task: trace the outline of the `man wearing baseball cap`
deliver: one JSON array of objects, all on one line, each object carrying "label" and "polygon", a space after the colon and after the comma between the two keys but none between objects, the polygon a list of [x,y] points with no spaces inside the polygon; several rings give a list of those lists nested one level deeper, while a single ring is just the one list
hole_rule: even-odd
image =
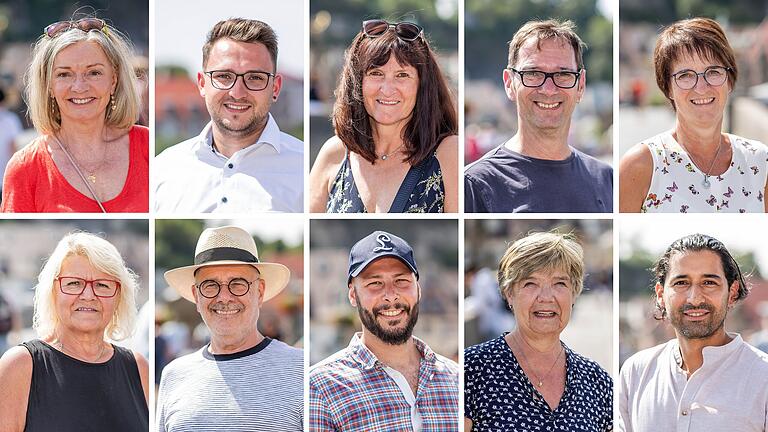
[{"label": "man wearing baseball cap", "polygon": [[362,332],[355,334],[347,347],[316,365],[310,372],[309,385],[309,429],[313,431],[438,431],[458,431],[458,364],[435,353],[422,341],[411,335],[418,318],[421,288],[418,282],[419,276],[412,248],[401,237],[382,231],[376,231],[356,243],[350,252],[348,276],[348,297],[352,306],[356,308],[363,326]]},{"label": "man wearing baseball cap", "polygon": [[202,430],[209,431],[301,431],[303,420],[303,351],[264,336],[258,331],[257,324],[261,305],[279,293],[288,283],[291,273],[285,265],[259,261],[257,248],[251,235],[239,227],[227,226],[203,230],[197,244],[193,265],[170,270],[165,273],[165,280],[184,298],[193,302],[210,332],[211,342],[200,350],[172,361],[163,370],[157,402],[157,432]]}]

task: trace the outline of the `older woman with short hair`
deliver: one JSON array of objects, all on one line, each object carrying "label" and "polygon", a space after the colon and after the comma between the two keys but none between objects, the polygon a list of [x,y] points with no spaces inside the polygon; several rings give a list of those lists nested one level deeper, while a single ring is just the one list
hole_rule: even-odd
[{"label": "older woman with short hair", "polygon": [[582,291],[584,274],[583,250],[571,234],[535,233],[518,240],[509,247],[500,261],[498,276],[500,291],[516,318],[517,328],[490,341],[465,349],[465,431],[606,431],[612,429],[612,378],[597,363],[574,352],[560,341],[560,334],[569,322],[574,302]]},{"label": "older woman with short hair", "polygon": [[87,17],[79,20],[56,22],[46,27],[33,48],[32,61],[26,73],[26,99],[31,120],[41,136],[14,155],[8,165],[3,181],[2,212],[148,212],[148,128],[135,125],[140,109],[135,75],[132,69],[132,52],[129,40],[103,20],[93,17]]},{"label": "older woman with short hair", "polygon": [[113,245],[98,236],[81,232],[67,235],[61,240],[41,271],[35,291],[33,326],[40,338],[10,349],[0,360],[0,400],[4,401],[0,414],[0,430],[10,432],[107,430],[112,431],[146,431],[148,427],[148,362],[139,353],[111,344],[108,340],[122,340],[133,333],[136,316],[135,294],[137,289],[137,276],[126,266],[120,254]]},{"label": "older woman with short hair", "polygon": [[676,122],[673,129],[643,141],[630,149],[620,162],[620,212],[725,213],[768,212],[768,148],[763,143],[722,132],[724,111],[737,79],[738,71],[734,53],[723,30],[716,21],[705,18],[694,18],[676,22],[666,28],[657,40],[654,52],[654,65],[657,84],[675,111]]},{"label": "older woman with short hair", "polygon": [[367,20],[347,51],[340,81],[335,93],[336,99],[332,118],[336,135],[328,140],[321,148],[310,174],[310,211],[336,213],[431,213],[454,212],[458,211],[458,129],[455,103],[439,65],[421,26],[408,22],[390,23],[383,20]]}]

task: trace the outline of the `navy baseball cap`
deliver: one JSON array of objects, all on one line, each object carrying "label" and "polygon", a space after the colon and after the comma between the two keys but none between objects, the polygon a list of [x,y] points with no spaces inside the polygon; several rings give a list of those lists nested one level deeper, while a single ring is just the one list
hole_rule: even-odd
[{"label": "navy baseball cap", "polygon": [[348,284],[352,277],[358,276],[369,264],[378,259],[384,257],[394,257],[399,259],[409,267],[413,272],[418,280],[419,276],[412,249],[406,241],[399,237],[384,231],[375,231],[359,241],[352,247],[349,257]]}]

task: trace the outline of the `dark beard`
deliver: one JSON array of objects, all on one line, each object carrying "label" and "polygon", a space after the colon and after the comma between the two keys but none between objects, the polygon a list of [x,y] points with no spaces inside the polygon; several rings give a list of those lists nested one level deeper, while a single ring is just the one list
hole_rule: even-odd
[{"label": "dark beard", "polygon": [[[704,339],[713,335],[723,327],[726,316],[727,306],[722,307],[721,312],[716,311],[713,305],[706,303],[694,306],[690,304],[686,304],[679,308],[673,313],[670,314],[670,319],[673,327],[682,335],[688,339]],[[683,316],[684,312],[692,309],[700,309],[709,311],[708,319],[700,322],[685,322]]]},{"label": "dark beard", "polygon": [[[412,308],[402,303],[398,303],[385,307],[376,307],[370,311],[358,305],[358,314],[364,327],[383,342],[392,345],[401,345],[410,340],[412,333],[418,319],[419,307],[419,300]],[[407,315],[407,322],[405,327],[398,329],[388,329],[380,326],[376,319],[376,315],[381,311],[395,308],[401,308]],[[401,320],[397,320],[394,324],[399,324]]]}]

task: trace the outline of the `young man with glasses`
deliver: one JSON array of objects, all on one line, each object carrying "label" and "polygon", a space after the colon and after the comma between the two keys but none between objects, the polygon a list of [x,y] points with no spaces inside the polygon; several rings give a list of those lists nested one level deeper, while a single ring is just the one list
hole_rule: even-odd
[{"label": "young man with glasses", "polygon": [[458,364],[435,353],[422,341],[412,335],[418,316],[421,293],[418,272],[412,248],[403,238],[383,231],[376,231],[358,241],[352,248],[349,257],[348,280],[348,297],[351,305],[357,309],[363,331],[355,334],[347,347],[314,366],[309,376],[309,431],[458,431]]},{"label": "young man with glasses", "polygon": [[238,227],[207,228],[199,238],[195,253],[194,264],[165,272],[165,280],[184,298],[193,302],[210,332],[211,343],[195,352],[172,361],[163,370],[157,401],[156,431],[163,432],[198,430],[215,431],[249,430],[258,431],[301,431],[303,424],[303,351],[261,335],[257,326],[261,305],[279,293],[288,283],[291,273],[285,265],[259,261],[256,245],[250,234]]},{"label": "young man with glasses", "polygon": [[203,70],[197,75],[200,94],[205,100],[211,121],[198,136],[169,148],[155,158],[154,165],[155,211],[163,213],[178,212],[303,212],[303,142],[281,131],[270,113],[271,106],[279,97],[282,81],[281,75],[276,72],[278,47],[276,35],[270,26],[262,21],[233,18],[216,24],[208,34],[203,50]]},{"label": "young man with glasses", "polygon": [[612,168],[568,145],[571,117],[585,90],[586,74],[582,58],[583,43],[575,32],[572,22],[547,21],[529,21],[514,36],[510,43],[508,65],[502,72],[506,96],[517,105],[518,130],[515,136],[466,168],[465,175],[465,212],[612,212]]}]

